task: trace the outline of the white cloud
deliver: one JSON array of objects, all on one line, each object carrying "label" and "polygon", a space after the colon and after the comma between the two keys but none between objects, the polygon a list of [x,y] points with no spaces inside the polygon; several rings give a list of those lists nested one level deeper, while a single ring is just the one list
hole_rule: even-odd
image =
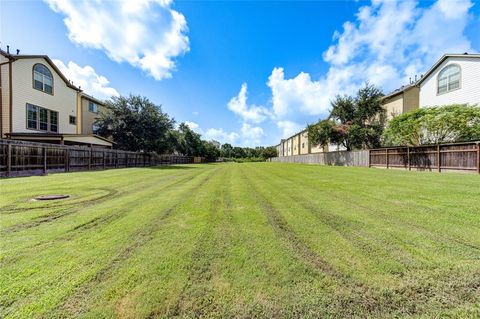
[{"label": "white cloud", "polygon": [[409,78],[424,72],[439,58],[445,53],[461,53],[474,51],[468,38],[463,34],[469,20],[469,10],[472,6],[471,0],[439,0],[426,8],[420,8],[416,1],[401,1],[379,0],[358,10],[355,21],[348,21],[343,24],[343,30],[333,34],[334,43],[323,54],[324,61],[330,64],[326,74],[313,81],[309,74],[302,72],[292,78],[285,78],[284,69],[280,67],[274,68],[267,83],[272,92],[273,111],[277,117],[277,125],[285,130],[289,126],[279,121],[291,120],[296,121],[300,118],[314,115],[327,116],[331,100],[338,94],[353,94],[366,80],[383,88],[386,93],[408,82]]},{"label": "white cloud", "polygon": [[269,115],[268,110],[262,106],[250,105],[247,104],[247,84],[243,83],[239,92],[237,96],[233,97],[228,103],[227,105],[230,110],[239,116],[245,121],[255,123],[259,123],[265,120]]},{"label": "white cloud", "polygon": [[196,132],[201,134],[203,133],[199,126],[200,125],[194,122],[188,121],[183,122],[192,130]]},{"label": "white cloud", "polygon": [[93,67],[87,65],[82,67],[71,60],[66,66],[61,60],[54,59],[53,62],[67,78],[69,80],[73,81],[74,85],[80,88],[86,93],[102,100],[108,99],[113,96],[120,96],[117,90],[109,85],[110,83],[108,79],[104,76],[97,74]]},{"label": "white cloud", "polygon": [[103,50],[113,60],[117,62],[127,62],[133,66],[140,68],[157,80],[165,78],[170,78],[175,67],[175,58],[183,54],[189,50],[189,40],[186,35],[187,29],[187,23],[184,16],[171,8],[172,1],[166,0],[119,0],[113,1],[77,0],[45,0],[49,5],[51,9],[65,16],[64,22],[68,29],[70,41],[86,47]]},{"label": "white cloud", "polygon": [[208,140],[216,140],[223,144],[226,143],[233,144],[237,143],[237,142],[239,138],[240,137],[238,133],[234,132],[227,132],[222,129],[222,128],[218,129],[214,128],[208,128],[204,135],[204,138]]},{"label": "white cloud", "polygon": [[299,112],[310,114],[317,114],[328,111],[327,110],[330,105],[323,100],[325,89],[321,82],[312,81],[310,75],[307,73],[302,72],[292,79],[285,79],[284,70],[283,68],[274,68],[268,80],[267,84],[270,88],[272,92],[272,98],[273,110],[276,116],[280,118],[284,118],[290,115],[293,106],[296,112],[301,111]]},{"label": "white cloud", "polygon": [[287,138],[291,136],[305,128],[305,126],[291,121],[285,120],[283,121],[279,121],[277,122],[277,126],[282,129],[282,138]]},{"label": "white cloud", "polygon": [[222,128],[209,128],[205,130],[201,128],[199,124],[189,121],[183,122],[188,125],[192,130],[202,135],[202,139],[207,140],[214,140],[218,141],[223,144],[228,143],[233,145],[248,146],[259,146],[264,138],[265,134],[261,127],[252,125],[244,122],[238,132],[232,131],[229,132]]},{"label": "white cloud", "polygon": [[243,141],[243,145],[248,146],[258,146],[261,142],[261,141],[265,134],[262,128],[258,126],[253,126],[247,123],[243,123],[242,127],[241,128],[241,134]]}]

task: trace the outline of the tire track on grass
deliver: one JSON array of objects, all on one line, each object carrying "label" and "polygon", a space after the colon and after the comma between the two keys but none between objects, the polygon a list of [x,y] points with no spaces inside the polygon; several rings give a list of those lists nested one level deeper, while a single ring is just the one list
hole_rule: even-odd
[{"label": "tire track on grass", "polygon": [[[327,313],[321,316],[330,316],[342,318],[385,317],[426,314],[429,308],[438,303],[439,294],[444,309],[451,309],[460,304],[464,304],[468,298],[467,304],[479,300],[480,282],[480,272],[473,273],[459,281],[454,273],[450,273],[447,279],[444,275],[440,278],[429,277],[419,280],[413,277],[402,286],[383,291],[354,280],[347,276],[338,272],[311,250],[293,231],[279,213],[260,192],[259,188],[255,186],[250,177],[244,173],[244,178],[248,183],[260,205],[266,213],[267,217],[273,221],[272,225],[286,241],[291,251],[307,264],[335,279],[343,289],[337,289],[329,298]],[[432,281],[437,284],[432,287]]]},{"label": "tire track on grass", "polygon": [[118,190],[110,188],[96,188],[88,190],[100,190],[105,191],[108,193],[93,199],[88,200],[84,202],[85,204],[81,206],[77,206],[76,207],[77,203],[72,203],[68,205],[66,210],[55,211],[49,214],[37,217],[30,221],[14,225],[11,226],[2,230],[0,234],[8,234],[17,232],[39,226],[45,223],[55,221],[61,218],[75,213],[88,207],[99,204],[104,202],[115,198],[121,195],[121,194]]},{"label": "tire track on grass", "polygon": [[96,285],[111,278],[114,272],[120,268],[124,262],[130,258],[137,250],[155,238],[155,234],[161,227],[166,219],[172,215],[179,205],[195,194],[192,190],[202,187],[218,173],[218,168],[207,172],[207,176],[203,177],[199,182],[184,190],[178,196],[180,201],[164,209],[146,225],[129,236],[128,245],[117,254],[107,265],[102,268],[91,278],[77,287],[73,294],[69,296],[53,311],[61,317],[78,316],[88,312],[87,303],[90,301],[87,296],[90,295]]},{"label": "tire track on grass", "polygon": [[[422,235],[426,235],[434,242],[440,242],[447,245],[451,245],[451,242],[455,242],[461,246],[480,251],[480,246],[466,242],[458,238],[451,236],[445,234],[441,235],[417,223],[410,222],[400,218],[395,214],[389,214],[377,208],[364,205],[347,193],[343,192],[340,194],[338,192],[326,189],[321,190],[330,194],[341,195],[342,195],[342,201],[349,204],[352,207],[360,208],[367,213],[373,213],[382,218],[383,221],[394,228],[398,227],[397,223],[405,226],[405,228],[413,228],[422,233]],[[281,176],[282,180],[290,182],[291,184],[298,185],[298,181],[285,176]],[[366,193],[361,196],[377,201],[380,199]],[[428,211],[436,212],[436,209],[425,207]],[[402,241],[402,237],[396,236],[393,237],[398,240]]]},{"label": "tire track on grass", "polygon": [[298,236],[288,224],[277,209],[271,205],[265,197],[261,193],[248,174],[243,173],[242,178],[251,190],[252,195],[259,204],[266,215],[269,222],[275,231],[283,241],[291,252],[302,260],[307,264],[326,275],[342,280],[348,278],[345,274],[341,273],[325,260],[319,256],[301,239]]},{"label": "tire track on grass", "polygon": [[[375,253],[380,256],[387,256],[408,269],[410,264],[414,264],[415,262],[411,255],[397,246],[388,245],[388,248],[383,248],[387,243],[379,241],[363,231],[359,230],[363,224],[357,221],[350,220],[342,216],[333,213],[319,206],[314,204],[304,195],[299,195],[293,192],[284,192],[282,196],[289,198],[295,203],[312,214],[313,217],[334,231],[342,238],[354,247],[358,248],[362,251],[370,253]],[[274,183],[272,178],[263,174],[262,180],[274,189],[279,187]],[[397,253],[401,251],[401,256]]]},{"label": "tire track on grass", "polygon": [[[229,235],[225,227],[221,227],[223,223],[230,223],[232,220],[230,213],[231,209],[231,195],[230,187],[217,187],[213,195],[213,199],[207,224],[196,243],[191,255],[191,260],[190,271],[186,281],[178,297],[175,305],[169,312],[167,317],[192,316],[196,318],[201,317],[211,317],[217,315],[219,310],[216,304],[213,287],[209,286],[213,276],[212,266],[216,260],[226,256],[228,247],[230,244]],[[164,315],[161,310],[153,310],[147,318],[151,319]],[[218,182],[224,184],[225,179],[230,180],[231,170],[227,169],[226,173],[223,174]]]},{"label": "tire track on grass", "polygon": [[[38,206],[31,209],[59,208],[63,207],[67,207],[67,209],[58,211],[56,210],[52,213],[40,216],[27,222],[14,225],[5,229],[0,233],[12,233],[28,229],[39,226],[45,223],[51,222],[69,215],[74,214],[89,207],[100,204],[109,200],[120,197],[127,193],[128,194],[143,190],[146,186],[142,184],[139,187],[132,190],[126,190],[120,191],[116,189],[103,187],[101,188],[88,188],[89,191],[96,191],[100,190],[108,193],[92,199],[88,198],[80,201],[73,201],[52,205]],[[185,175],[187,175],[191,172],[186,172]]]},{"label": "tire track on grass", "polygon": [[[34,248],[37,250],[42,250],[49,246],[56,244],[61,241],[68,241],[80,236],[85,232],[100,227],[104,227],[124,217],[132,208],[124,208],[109,214],[95,217],[83,223],[77,225],[71,229],[66,231],[66,233],[53,239],[42,241],[29,246],[22,247],[22,253],[14,256],[1,258],[0,265],[1,266],[7,265],[13,262],[17,262],[28,249]],[[152,194],[183,183],[187,181],[191,180],[192,176],[191,175],[178,179],[173,179],[173,182],[162,184],[161,187],[152,189],[152,190],[146,194]]]}]

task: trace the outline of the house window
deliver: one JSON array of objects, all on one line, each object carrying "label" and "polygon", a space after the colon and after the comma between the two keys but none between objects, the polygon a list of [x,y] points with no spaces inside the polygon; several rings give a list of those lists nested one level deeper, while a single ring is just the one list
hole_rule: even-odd
[{"label": "house window", "polygon": [[69,124],[76,125],[76,117],[74,116],[69,116]]},{"label": "house window", "polygon": [[40,108],[39,117],[39,130],[46,131],[48,131],[48,110],[43,108]]},{"label": "house window", "polygon": [[446,93],[460,88],[460,81],[461,71],[459,66],[455,64],[451,64],[442,69],[439,73],[438,78],[437,93],[440,94]]},{"label": "house window", "polygon": [[27,129],[37,129],[38,123],[38,107],[33,105],[27,104]]},{"label": "house window", "polygon": [[45,65],[41,64],[35,64],[33,68],[33,87],[38,90],[51,94],[53,94],[53,78],[52,74],[48,68]]},{"label": "house window", "polygon": [[302,150],[304,147],[304,143],[302,143]]},{"label": "house window", "polygon": [[89,111],[95,113],[99,112],[98,111],[97,104],[94,103],[90,101],[89,104]]},{"label": "house window", "polygon": [[50,119],[49,118],[50,126],[50,131],[53,132],[58,132],[58,112],[53,111],[49,111]]},{"label": "house window", "polygon": [[27,129],[31,129],[36,130],[54,132],[58,132],[58,112],[49,110],[44,108],[26,103],[27,121]]}]

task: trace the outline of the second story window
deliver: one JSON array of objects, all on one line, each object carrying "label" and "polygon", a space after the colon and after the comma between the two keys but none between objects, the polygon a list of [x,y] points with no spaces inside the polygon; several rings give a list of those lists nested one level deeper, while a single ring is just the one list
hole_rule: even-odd
[{"label": "second story window", "polygon": [[69,124],[76,125],[76,117],[74,116],[69,116]]},{"label": "second story window", "polygon": [[33,87],[38,90],[45,92],[49,94],[53,94],[53,78],[52,74],[48,68],[45,65],[41,64],[35,64],[33,68]]},{"label": "second story window", "polygon": [[455,64],[452,64],[447,66],[440,71],[438,75],[438,79],[437,94],[441,94],[449,92],[460,88],[460,83],[461,71],[459,66]]},{"label": "second story window", "polygon": [[97,103],[96,105],[95,103],[90,101],[89,104],[89,111],[95,113],[99,112],[98,111]]},{"label": "second story window", "polygon": [[52,132],[58,132],[58,112],[50,110],[34,105],[26,103],[27,121],[27,129],[37,130],[41,131]]}]

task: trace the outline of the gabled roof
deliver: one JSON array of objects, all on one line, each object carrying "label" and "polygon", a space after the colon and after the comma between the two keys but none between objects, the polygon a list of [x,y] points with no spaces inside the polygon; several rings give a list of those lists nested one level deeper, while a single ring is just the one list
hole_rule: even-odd
[{"label": "gabled roof", "polygon": [[0,50],[0,54],[13,61],[20,59],[34,59],[38,58],[43,59],[49,64],[65,83],[67,86],[79,92],[83,91],[79,88],[73,85],[63,74],[53,62],[47,55],[14,55],[6,52],[1,49]]},{"label": "gabled roof", "polygon": [[407,85],[405,85],[397,89],[382,97],[381,100],[385,100],[385,99],[393,97],[410,89],[416,86],[418,82],[418,81]]},{"label": "gabled roof", "polygon": [[440,65],[447,59],[451,57],[460,58],[479,58],[480,60],[480,54],[471,54],[466,53],[462,54],[445,54],[427,71],[416,84],[419,85],[432,73],[433,73],[436,68]]},{"label": "gabled roof", "polygon": [[105,102],[104,102],[89,95],[83,92],[81,92],[80,95],[81,97],[96,103],[97,104],[104,106],[105,106]]}]

